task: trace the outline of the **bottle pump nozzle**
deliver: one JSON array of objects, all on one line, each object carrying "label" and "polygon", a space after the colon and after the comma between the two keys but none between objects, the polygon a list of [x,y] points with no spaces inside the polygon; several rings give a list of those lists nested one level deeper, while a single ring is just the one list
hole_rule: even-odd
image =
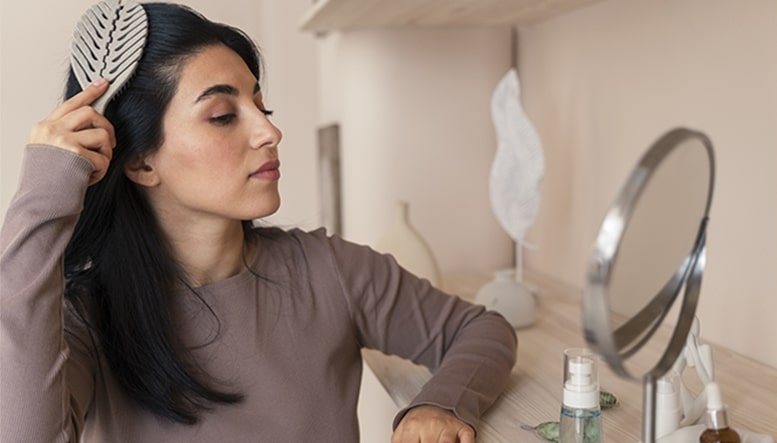
[{"label": "bottle pump nozzle", "polygon": [[563,403],[567,406],[573,408],[581,408],[586,409],[597,408],[599,404],[598,381],[596,377],[596,372],[594,360],[591,356],[584,356],[578,355],[568,359],[566,363],[565,379],[563,395]]}]

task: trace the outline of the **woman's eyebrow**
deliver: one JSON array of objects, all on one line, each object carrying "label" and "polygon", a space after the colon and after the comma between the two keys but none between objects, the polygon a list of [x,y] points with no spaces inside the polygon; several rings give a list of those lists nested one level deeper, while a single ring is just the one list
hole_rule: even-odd
[{"label": "woman's eyebrow", "polygon": [[200,102],[214,95],[220,94],[224,94],[232,96],[236,96],[240,93],[236,88],[230,85],[224,84],[218,84],[209,87],[202,92],[197,98],[194,103]]},{"label": "woman's eyebrow", "polygon": [[[230,85],[226,84],[218,84],[207,88],[199,95],[195,101],[197,103],[202,101],[214,95],[220,94],[224,94],[232,96],[240,95],[238,89]],[[255,83],[253,90],[253,95],[255,95],[262,90],[259,83]]]}]

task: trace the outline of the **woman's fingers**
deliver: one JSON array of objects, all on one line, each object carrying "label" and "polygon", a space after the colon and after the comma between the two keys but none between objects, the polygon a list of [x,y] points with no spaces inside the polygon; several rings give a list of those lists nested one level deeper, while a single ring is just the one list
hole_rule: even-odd
[{"label": "woman's fingers", "polygon": [[98,182],[106,175],[110,162],[110,158],[95,151],[85,150],[82,156],[91,162],[94,167],[94,169],[90,176],[88,186]]},{"label": "woman's fingers", "polygon": [[[91,149],[109,146],[115,146],[115,137],[113,127],[108,120],[89,106],[83,106],[55,119],[47,118],[34,126],[30,134],[30,143],[37,144],[44,144],[61,147],[78,153],[82,149]],[[100,129],[104,139],[96,140],[93,134],[80,137],[82,132],[96,128]]]},{"label": "woman's fingers", "polygon": [[76,153],[88,159],[93,165],[95,169],[90,180],[90,184],[97,182],[105,175],[116,143],[113,125],[102,115],[89,106],[107,90],[108,83],[103,80],[94,83],[81,92],[67,100],[59,106],[45,119],[34,126],[31,131],[29,140],[30,144],[42,144],[59,147]]},{"label": "woman's fingers", "polygon": [[109,161],[112,157],[113,149],[115,145],[113,138],[112,132],[104,128],[94,127],[60,135],[57,139],[62,142],[54,146],[65,145],[80,147],[78,154],[86,154],[82,151],[90,151],[106,157]]},{"label": "woman's fingers", "polygon": [[109,85],[107,81],[101,78],[97,80],[82,91],[65,101],[50,114],[47,119],[55,120],[74,110],[84,106],[90,105],[98,98],[107,91]]}]

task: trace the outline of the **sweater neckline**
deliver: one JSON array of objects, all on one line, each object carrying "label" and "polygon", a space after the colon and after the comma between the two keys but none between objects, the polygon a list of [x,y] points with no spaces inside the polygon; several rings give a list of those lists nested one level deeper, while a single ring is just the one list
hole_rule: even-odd
[{"label": "sweater neckline", "polygon": [[253,256],[247,261],[249,266],[244,266],[241,271],[227,278],[200,286],[179,288],[174,291],[175,294],[182,294],[188,292],[192,289],[196,291],[205,291],[213,293],[220,292],[239,286],[255,277],[255,271],[259,262],[262,250],[260,239],[257,235],[257,238],[253,239],[255,247]]}]

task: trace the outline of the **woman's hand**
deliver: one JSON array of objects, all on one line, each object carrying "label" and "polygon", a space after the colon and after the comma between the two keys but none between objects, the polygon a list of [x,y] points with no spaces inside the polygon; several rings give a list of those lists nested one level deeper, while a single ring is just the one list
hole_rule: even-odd
[{"label": "woman's hand", "polygon": [[88,159],[95,168],[89,180],[89,186],[104,178],[108,168],[116,142],[113,126],[105,117],[96,111],[90,105],[108,89],[108,82],[102,79],[95,82],[57,107],[50,115],[33,127],[30,134],[29,143],[50,145],[74,152]]},{"label": "woman's hand", "polygon": [[475,432],[470,426],[456,418],[452,413],[437,407],[424,405],[413,408],[402,418],[392,437],[391,443],[475,443]]}]

